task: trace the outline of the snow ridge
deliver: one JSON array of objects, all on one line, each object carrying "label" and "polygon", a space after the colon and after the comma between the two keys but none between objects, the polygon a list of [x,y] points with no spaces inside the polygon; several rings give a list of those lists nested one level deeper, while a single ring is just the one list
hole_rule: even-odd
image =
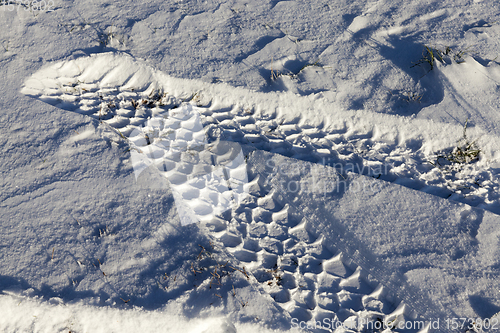
[{"label": "snow ridge", "polygon": [[[500,139],[481,133],[479,129],[470,134],[475,138],[481,136],[478,141],[484,156],[480,162],[446,169],[436,167],[437,152],[456,145],[457,139],[449,133],[457,134],[459,140],[463,129],[456,126],[433,123],[429,121],[400,119],[385,115],[370,115],[360,111],[356,114],[340,111],[327,118],[314,109],[331,109],[327,98],[310,97],[301,98],[291,94],[260,94],[220,85],[212,85],[201,82],[173,79],[143,64],[129,56],[108,53],[58,63],[41,70],[27,80],[22,92],[60,108],[92,116],[118,130],[122,136],[129,137],[133,131],[137,135],[148,119],[162,116],[166,111],[187,102],[197,105],[208,141],[222,140],[251,145],[256,148],[315,163],[336,167],[341,174],[355,172],[475,206],[500,214],[500,178],[492,169],[498,159],[494,146]],[[415,130],[418,126],[429,129],[425,134]],[[265,110],[262,105],[269,105]]]}]

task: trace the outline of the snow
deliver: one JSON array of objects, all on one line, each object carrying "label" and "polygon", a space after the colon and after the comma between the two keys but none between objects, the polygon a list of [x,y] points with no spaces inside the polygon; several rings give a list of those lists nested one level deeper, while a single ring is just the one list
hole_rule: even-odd
[{"label": "snow", "polygon": [[[500,7],[496,1],[306,1],[150,1],[139,3],[120,1],[0,1],[0,133],[1,155],[0,232],[0,330],[7,332],[185,331],[190,332],[336,332],[371,331],[370,325],[383,322],[385,331],[492,332],[500,329],[499,263],[500,165],[500,117],[498,112]],[[480,149],[479,159],[462,165],[447,162],[445,157],[467,141]],[[420,321],[431,326],[399,328]]]}]

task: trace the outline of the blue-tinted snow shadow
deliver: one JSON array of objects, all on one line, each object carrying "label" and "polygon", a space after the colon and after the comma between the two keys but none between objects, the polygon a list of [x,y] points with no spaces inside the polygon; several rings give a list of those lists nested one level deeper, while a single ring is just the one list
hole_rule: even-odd
[{"label": "blue-tinted snow shadow", "polygon": [[401,70],[410,77],[419,87],[418,91],[395,91],[394,94],[398,97],[400,102],[393,105],[394,112],[398,114],[405,115],[418,113],[421,109],[435,104],[439,104],[444,98],[444,88],[439,75],[439,70],[435,66],[432,70],[428,63],[423,63],[419,64],[419,60],[422,58],[425,47],[422,43],[416,41],[416,36],[401,38],[396,36],[386,40],[390,46],[377,43],[376,46],[381,56],[388,60],[395,66]]},{"label": "blue-tinted snow shadow", "polygon": [[[111,52],[117,54],[126,54],[133,57],[133,55],[129,50],[125,50],[117,49],[116,48],[104,45],[97,45],[86,48],[76,49],[71,52],[70,57],[74,59],[75,59],[83,57],[88,57],[94,54],[105,53]],[[68,58],[66,56],[62,58],[64,59]]]},{"label": "blue-tinted snow shadow", "polygon": [[[170,302],[185,296],[187,300],[178,304],[184,316],[188,318],[196,318],[213,306],[227,305],[234,290],[248,285],[244,279],[231,280],[229,275],[224,281],[224,285],[220,286],[214,281],[211,288],[206,289],[207,281],[212,280],[214,270],[218,263],[217,258],[226,256],[224,250],[215,248],[212,241],[201,231],[198,223],[185,226],[172,226],[173,230],[158,244],[162,252],[155,251],[155,256],[148,258],[148,265],[137,270],[132,267],[123,274],[104,274],[96,270],[89,273],[72,276],[73,283],[69,283],[64,286],[52,286],[45,283],[40,284],[32,283],[21,277],[5,275],[0,275],[0,294],[7,292],[32,297],[38,297],[40,301],[48,301],[52,298],[61,299],[63,303],[82,302],[98,307],[103,306],[124,309],[134,306],[151,311],[163,308]],[[77,280],[83,282],[87,274],[102,274],[100,280],[105,285],[97,290],[89,290],[97,281],[78,284]],[[238,267],[237,263],[231,262],[226,271],[235,274],[240,274],[230,267]],[[225,258],[222,264],[227,264],[229,258]],[[205,288],[196,288],[205,283]]]},{"label": "blue-tinted snow shadow", "polygon": [[195,274],[199,269],[197,259],[204,259],[203,250],[212,248],[208,238],[200,233],[198,224],[193,224],[185,226],[179,226],[176,230],[165,237],[159,245],[163,250],[162,256],[153,259],[146,268],[141,270],[139,278],[144,281],[142,283],[150,286],[148,291],[140,295],[131,295],[131,304],[142,307],[147,310],[155,310],[165,305],[171,300],[178,298],[189,290],[194,290],[196,285],[201,284],[201,279],[207,277],[202,273]]},{"label": "blue-tinted snow shadow", "polygon": [[277,30],[273,33],[268,34],[270,35],[263,36],[256,40],[255,42],[250,48],[247,52],[241,54],[234,59],[235,62],[241,62],[250,56],[258,52],[263,49],[263,48],[277,39],[284,37],[285,35],[282,31],[278,30]]},{"label": "blue-tinted snow shadow", "polygon": [[316,64],[304,58],[299,57],[296,59],[291,59],[287,61],[282,65],[282,69],[274,69],[272,70],[264,68],[258,68],[259,73],[265,81],[265,84],[261,87],[259,91],[264,92],[283,92],[291,90],[286,85],[285,80],[290,80],[294,81],[294,88],[299,95],[309,95],[318,93],[329,90],[325,88],[316,87],[305,79],[302,71],[310,66],[316,66]]},{"label": "blue-tinted snow shadow", "polygon": [[68,302],[76,300],[94,298],[98,297],[102,299],[106,299],[110,296],[104,292],[96,293],[90,290],[76,291],[73,285],[69,285],[61,289],[56,289],[46,284],[43,284],[38,288],[31,284],[26,280],[20,277],[17,277],[5,275],[0,275],[0,293],[5,293],[5,291],[10,291],[22,295],[24,293],[28,296],[32,297],[37,296],[45,300],[56,297]]},{"label": "blue-tinted snow shadow", "polygon": [[421,109],[431,105],[440,103],[444,97],[444,90],[437,68],[431,69],[428,63],[417,64],[422,57],[426,46],[418,41],[419,36],[415,35],[406,37],[394,36],[389,37],[382,43],[370,37],[377,27],[368,27],[355,32],[346,29],[352,36],[353,41],[362,45],[368,45],[378,52],[381,56],[390,62],[392,66],[403,72],[412,79],[416,87],[401,87],[401,89],[393,90],[388,88],[384,88],[384,79],[386,79],[387,70],[380,71],[370,79],[366,87],[370,92],[367,97],[362,97],[352,100],[350,107],[353,109],[362,109],[378,92],[379,96],[381,88],[387,90],[387,98],[383,101],[384,105],[384,112],[388,112],[406,116],[418,113]]},{"label": "blue-tinted snow shadow", "polygon": [[[407,304],[426,319],[456,317],[455,308],[434,303],[430,294],[426,292],[428,288],[426,280],[407,282],[406,273],[428,275],[431,282],[434,273],[456,275],[460,280],[463,267],[472,272],[481,272],[484,267],[476,259],[479,255],[479,244],[476,238],[479,228],[484,221],[485,211],[464,209],[461,205],[407,189],[401,186],[378,181],[371,178],[352,174],[341,180],[345,183],[344,189],[337,192],[323,194],[312,191],[297,191],[280,185],[298,181],[286,168],[304,170],[303,179],[307,180],[313,170],[307,168],[307,163],[285,158],[275,154],[258,151],[249,158],[255,176],[260,175],[264,184],[268,184],[276,190],[275,198],[283,205],[288,204],[292,213],[305,219],[308,232],[325,237],[325,246],[334,253],[342,252],[346,258],[373,276],[378,282],[383,284],[396,299],[412,301]],[[488,318],[496,312],[497,306],[487,299],[472,296],[470,300],[471,306],[478,315]],[[442,298],[453,298],[452,294],[442,291]],[[329,172],[319,174],[321,165],[314,172],[323,176]],[[427,207],[433,207],[430,214]],[[283,165],[283,172],[278,171]]]},{"label": "blue-tinted snow shadow", "polygon": [[482,296],[476,295],[469,295],[469,303],[476,313],[478,315],[483,319],[490,318],[494,315],[500,312],[500,305],[496,304],[490,299]]},{"label": "blue-tinted snow shadow", "polygon": [[[405,116],[416,114],[422,109],[431,105],[438,104],[444,99],[444,88],[438,67],[431,69],[428,63],[418,63],[424,54],[425,46],[419,40],[418,35],[406,37],[394,36],[387,39],[383,44],[369,37],[375,28],[371,27],[355,32],[351,32],[353,42],[364,45],[368,44],[373,48],[394,67],[403,72],[414,82],[414,87],[402,87],[396,90],[385,88],[384,81],[387,77],[387,71],[383,70],[371,77],[365,88],[370,91],[367,96],[353,99],[350,104],[351,109],[361,109],[381,92],[387,95],[385,100],[381,101],[384,105],[384,111]],[[281,92],[290,90],[289,86],[293,86],[297,94],[306,95],[322,92],[329,89],[313,86],[303,78],[303,70],[307,65],[311,65],[310,59],[297,57],[297,59],[289,60],[279,68],[258,68],[259,75],[265,80],[265,84],[259,90],[263,92]],[[292,84],[286,84],[285,80],[294,80]]]}]

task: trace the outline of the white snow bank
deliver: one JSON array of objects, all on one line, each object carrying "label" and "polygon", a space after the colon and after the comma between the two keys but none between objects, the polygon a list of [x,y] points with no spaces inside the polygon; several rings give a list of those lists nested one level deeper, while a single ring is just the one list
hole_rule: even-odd
[{"label": "white snow bank", "polygon": [[[94,307],[81,302],[66,304],[56,298],[45,301],[17,295],[0,294],[0,306],[2,310],[2,316],[0,320],[0,329],[4,332],[91,332],[99,333],[103,332],[173,332],[202,333],[273,332],[285,332],[280,330],[270,330],[260,326],[257,318],[254,323],[246,323],[234,322],[229,318],[219,314],[207,316],[203,318],[194,318],[190,319],[178,313],[174,307],[168,311],[145,311],[139,308],[123,309],[104,307]],[[298,332],[296,329],[286,332]]]}]

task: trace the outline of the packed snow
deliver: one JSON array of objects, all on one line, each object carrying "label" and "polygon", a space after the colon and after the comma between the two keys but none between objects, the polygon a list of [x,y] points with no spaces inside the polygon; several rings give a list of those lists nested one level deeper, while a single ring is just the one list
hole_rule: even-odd
[{"label": "packed snow", "polygon": [[0,102],[1,192],[0,330],[7,332],[265,332],[492,332],[500,330],[500,119],[498,93],[500,85],[500,3],[491,0],[427,1],[179,1],[4,1],[0,1],[0,67],[2,74]]}]

